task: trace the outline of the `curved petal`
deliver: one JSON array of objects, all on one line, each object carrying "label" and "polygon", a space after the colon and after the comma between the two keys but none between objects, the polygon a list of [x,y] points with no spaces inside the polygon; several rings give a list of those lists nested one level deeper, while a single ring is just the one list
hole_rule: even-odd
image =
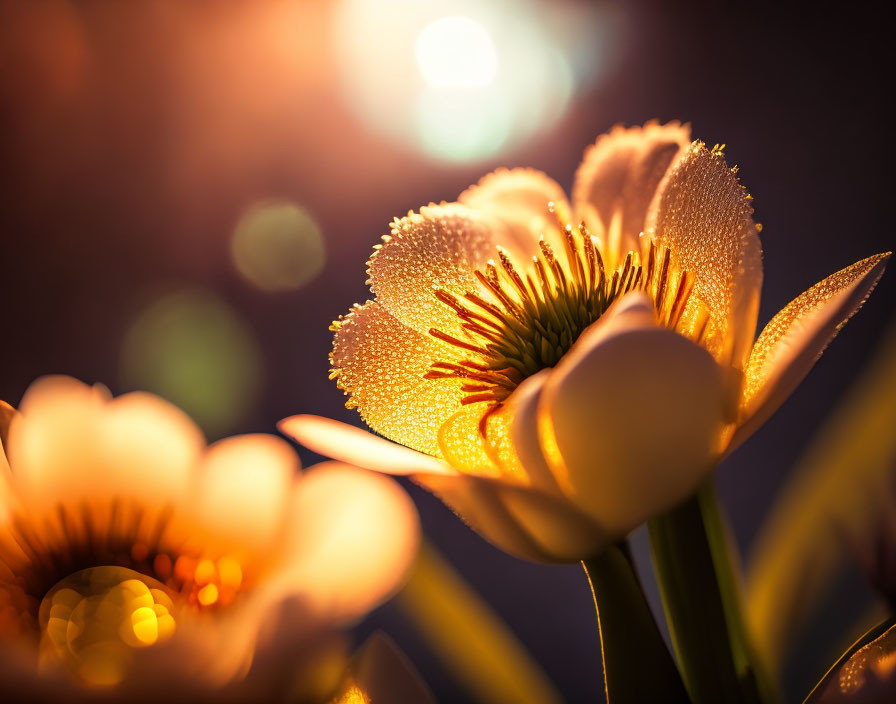
[{"label": "curved petal", "polygon": [[407,475],[417,473],[456,474],[455,470],[443,461],[376,436],[357,427],[326,418],[312,415],[296,415],[280,421],[278,429],[312,451],[333,459],[365,469],[396,475]]},{"label": "curved petal", "polygon": [[6,451],[6,447],[8,443],[8,433],[11,422],[16,413],[15,409],[6,402],[0,401],[0,475],[5,483],[9,476],[9,466]]},{"label": "curved petal", "polygon": [[[504,236],[499,243],[511,250],[519,262],[529,261],[538,251],[538,239],[543,234],[549,236],[558,230],[558,216],[564,223],[570,220],[570,210],[564,190],[552,179],[542,172],[531,168],[502,168],[488,174],[458,196],[458,202],[467,205],[496,219],[505,231]],[[556,216],[549,210],[549,203],[553,203],[556,210]],[[557,240],[557,246],[562,248],[562,241]]]},{"label": "curved petal", "polygon": [[251,556],[260,554],[267,550],[283,528],[289,488],[299,467],[298,457],[287,442],[272,435],[257,434],[232,437],[211,445],[202,461],[195,506],[196,517],[203,530],[205,542],[217,543],[213,547],[233,552],[238,545],[237,552]]},{"label": "curved petal", "polygon": [[567,500],[554,498],[535,489],[488,477],[461,474],[455,476],[415,475],[413,480],[434,493],[474,530],[501,549],[518,557],[537,562],[562,563],[576,561],[595,554],[606,544],[608,533]]},{"label": "curved petal", "polygon": [[383,237],[383,243],[376,248],[368,263],[369,282],[378,302],[402,323],[425,336],[432,327],[456,336],[465,336],[456,313],[434,295],[437,289],[444,289],[457,296],[482,289],[473,272],[497,254],[491,231],[485,218],[477,212],[457,203],[444,203],[421,208],[419,213],[412,212],[402,219],[393,221],[391,234]]},{"label": "curved petal", "polygon": [[[586,220],[593,233],[605,239],[611,266],[629,251],[640,251],[639,235],[645,228],[645,220],[648,208],[664,175],[669,167],[690,143],[690,128],[673,121],[662,126],[653,120],[642,127],[625,128],[619,124],[585,150],[582,163],[576,172],[572,195],[577,220]],[[616,219],[616,227],[610,227]]]},{"label": "curved petal", "polygon": [[696,488],[718,457],[726,402],[723,372],[707,351],[674,331],[655,325],[649,299],[639,294],[627,296],[583,334],[571,351],[558,364],[543,390],[538,412],[540,437],[556,477],[575,502],[619,537],[647,518],[678,503]]},{"label": "curved petal", "polygon": [[648,214],[646,227],[653,232],[658,244],[670,247],[679,267],[695,275],[696,279],[690,305],[701,301],[710,312],[710,322],[704,344],[722,362],[743,370],[755,333],[762,276],[761,247],[756,226],[753,222],[751,198],[739,182],[735,170],[728,167],[720,149],[708,150],[703,142],[696,141],[676,164],[662,183]]},{"label": "curved petal", "polygon": [[290,500],[288,542],[288,563],[276,579],[309,600],[315,610],[340,620],[351,620],[365,613],[388,596],[400,585],[413,561],[420,541],[419,521],[412,501],[396,482],[384,476],[330,461],[311,468],[298,483]]},{"label": "curved petal", "polygon": [[418,704],[435,704],[436,701],[406,656],[390,638],[378,630],[372,634],[353,657],[349,669],[348,687],[334,700],[335,704],[351,704],[359,702],[375,702],[379,704],[404,704],[411,702]]},{"label": "curved petal", "polygon": [[541,394],[552,370],[545,369],[524,380],[514,391],[505,403],[512,419],[509,431],[511,441],[524,470],[533,486],[550,494],[563,496],[539,443],[537,425],[537,409]]},{"label": "curved petal", "polygon": [[188,416],[172,405],[153,395],[140,392],[130,393],[109,402],[99,391],[68,377],[46,377],[33,383],[24,396],[19,415],[14,418],[10,427],[9,454],[14,480],[35,507],[131,498],[156,506],[173,503],[182,499],[204,445],[201,433]]},{"label": "curved petal", "polygon": [[739,427],[731,443],[732,449],[741,443],[771,416],[808,373],[829,343],[844,324],[862,305],[883,273],[890,253],[876,255],[860,261],[833,274],[804,292],[781,310],[766,326],[754,344],[745,373],[745,385]]},{"label": "curved petal", "polygon": [[439,452],[437,437],[439,427],[460,409],[463,396],[460,379],[424,379],[433,361],[452,362],[457,359],[458,349],[405,326],[377,302],[368,301],[364,306],[357,306],[338,323],[330,360],[338,386],[352,397],[348,405],[356,407],[367,424],[377,432],[408,447],[437,456]]}]

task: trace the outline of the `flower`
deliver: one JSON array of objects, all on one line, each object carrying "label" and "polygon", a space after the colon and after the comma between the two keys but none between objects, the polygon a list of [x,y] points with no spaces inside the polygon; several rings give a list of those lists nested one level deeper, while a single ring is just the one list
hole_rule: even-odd
[{"label": "flower", "polygon": [[270,435],[247,435],[225,439],[207,447],[196,425],[179,410],[155,396],[134,392],[111,400],[105,392],[66,377],[47,377],[32,384],[15,415],[5,406],[0,459],[0,692],[12,698],[28,696],[30,701],[118,701],[317,701],[335,691],[345,660],[337,627],[362,615],[396,589],[416,551],[420,531],[413,504],[393,481],[333,461],[300,473],[297,456],[284,440]]},{"label": "flower", "polygon": [[408,475],[437,494],[477,530],[505,550],[534,560],[563,561],[582,559],[690,495],[722,457],[750,435],[789,395],[842,324],[859,307],[882,273],[888,254],[872,256],[834,274],[796,298],[776,315],[754,342],[762,277],[761,249],[750,197],[725,161],[722,149],[691,140],[687,125],[650,123],[633,129],[615,128],[588,149],[576,174],[571,207],[560,187],[543,173],[529,169],[497,170],[461,194],[457,202],[426,206],[395,221],[367,264],[374,298],[334,323],[333,376],[372,429],[409,449],[403,449],[328,420],[300,415],[282,422],[281,428],[315,451],[372,469]]}]

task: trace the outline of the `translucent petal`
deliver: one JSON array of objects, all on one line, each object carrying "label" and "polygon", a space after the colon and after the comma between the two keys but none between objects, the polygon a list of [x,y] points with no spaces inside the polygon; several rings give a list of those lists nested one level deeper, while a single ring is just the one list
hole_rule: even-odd
[{"label": "translucent petal", "polygon": [[150,507],[176,503],[182,499],[192,476],[192,471],[204,447],[204,441],[197,427],[183,412],[158,397],[140,392],[127,394],[110,401],[100,392],[68,377],[44,377],[30,386],[23,399],[20,413],[11,424],[8,451],[16,482],[34,506],[77,505],[82,501],[90,503],[108,502],[113,499],[134,499]]},{"label": "translucent petal", "polygon": [[420,531],[416,510],[406,492],[390,478],[330,461],[309,469],[297,484],[291,500],[288,551],[290,563],[277,578],[308,600],[319,613],[342,619],[353,619],[363,614],[385,598],[399,586],[412,563],[419,545]]},{"label": "translucent petal", "polygon": [[561,486],[580,507],[619,537],[653,514],[670,508],[693,491],[710,470],[718,456],[724,427],[725,393],[723,372],[707,351],[676,332],[657,326],[650,316],[644,316],[644,307],[651,304],[642,296],[627,296],[590,327],[554,370],[542,393],[538,410],[539,435],[547,457]]},{"label": "translucent petal", "polygon": [[607,532],[569,501],[550,496],[536,489],[489,477],[470,475],[443,476],[439,475],[417,475],[414,480],[434,493],[475,530],[502,550],[523,558],[538,562],[567,562],[579,560],[594,554],[607,542]]},{"label": "translucent petal", "polygon": [[436,298],[435,292],[439,287],[457,295],[482,288],[472,272],[497,255],[492,233],[484,216],[458,203],[444,203],[440,205],[430,205],[393,222],[391,233],[385,237],[368,262],[369,282],[378,302],[405,325],[425,335],[433,327],[453,335],[464,335],[458,318],[454,311]]},{"label": "translucent petal", "polygon": [[647,227],[653,231],[658,242],[671,248],[679,266],[695,275],[696,281],[689,308],[699,300],[710,310],[710,320],[705,344],[718,360],[742,369],[754,337],[762,278],[761,247],[752,213],[750,197],[739,182],[734,170],[729,168],[719,150],[710,150],[697,140],[677,163],[661,186],[648,214]]},{"label": "translucent petal", "polygon": [[354,656],[350,665],[346,689],[334,700],[334,704],[361,704],[365,702],[375,702],[385,704],[396,704],[404,702],[414,702],[418,704],[437,704],[435,700],[407,657],[389,637],[379,631],[373,633]]},{"label": "translucent petal", "polygon": [[788,304],[766,326],[754,344],[745,373],[745,383],[740,422],[732,447],[737,445],[763,423],[785,400],[808,373],[827,345],[846,322],[861,306],[876,284],[883,272],[890,253],[876,255],[860,261],[835,273],[813,286]]},{"label": "translucent petal", "polygon": [[573,190],[573,204],[577,220],[585,219],[594,235],[604,237],[610,232],[614,217],[620,217],[619,228],[613,228],[613,237],[605,246],[611,265],[629,250],[639,251],[639,235],[645,228],[645,220],[648,208],[664,175],[677,156],[690,142],[690,127],[673,121],[662,126],[656,122],[650,122],[641,127],[627,128],[616,126],[587,149],[576,175]]},{"label": "translucent petal", "polygon": [[405,475],[423,472],[427,473],[450,474],[456,473],[447,463],[425,454],[384,439],[362,429],[330,419],[311,415],[297,415],[283,420],[278,425],[280,430],[316,453],[362,468],[398,475]]},{"label": "translucent petal", "polygon": [[408,447],[439,457],[437,434],[442,424],[460,409],[463,396],[460,380],[450,379],[431,380],[423,378],[434,361],[456,361],[458,350],[426,334],[422,334],[405,326],[377,302],[368,302],[363,306],[356,306],[340,323],[335,336],[331,360],[338,385],[351,396],[349,405],[356,406],[367,424],[377,432]]},{"label": "translucent petal", "polygon": [[267,551],[283,527],[287,495],[299,465],[298,458],[286,441],[271,435],[256,434],[239,436],[222,440],[210,446],[202,462],[196,501],[196,517],[203,532],[218,551],[228,555],[247,553],[251,555]]},{"label": "translucent petal", "polygon": [[[565,222],[570,218],[570,210],[564,190],[552,179],[542,172],[528,168],[506,169],[502,168],[488,174],[460,195],[457,201],[495,218],[503,225],[504,234],[498,243],[512,251],[518,261],[525,262],[538,252],[538,238],[558,230],[557,217],[549,211],[548,203],[553,202],[557,213]],[[558,246],[562,246],[562,241],[557,241]]]}]

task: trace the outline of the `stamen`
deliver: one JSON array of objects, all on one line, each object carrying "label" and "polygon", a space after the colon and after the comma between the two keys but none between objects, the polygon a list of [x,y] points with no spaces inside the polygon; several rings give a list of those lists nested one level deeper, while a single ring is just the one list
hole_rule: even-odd
[{"label": "stamen", "polygon": [[709,316],[698,301],[688,309],[696,278],[676,265],[669,247],[663,246],[659,262],[656,242],[640,234],[646,241],[640,251],[628,251],[616,269],[607,272],[599,241],[582,221],[576,228],[562,222],[553,202],[548,209],[555,217],[558,234],[563,238],[565,254],[562,261],[543,235],[538,242],[538,251],[526,268],[519,266],[502,246],[497,248],[499,264],[492,260],[474,274],[482,287],[480,291],[467,291],[460,298],[439,287],[434,296],[456,313],[468,341],[432,328],[431,336],[467,353],[459,362],[434,361],[424,377],[431,380],[450,379],[460,380],[464,404],[485,403],[489,405],[479,425],[484,437],[487,420],[524,379],[545,368],[555,366],[587,327],[596,321],[615,300],[632,291],[641,290],[653,299],[658,322],[701,342],[709,324]]}]

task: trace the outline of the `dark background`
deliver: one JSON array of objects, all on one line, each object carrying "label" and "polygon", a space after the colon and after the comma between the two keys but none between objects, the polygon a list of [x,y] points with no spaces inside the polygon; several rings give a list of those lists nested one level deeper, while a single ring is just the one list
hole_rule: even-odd
[{"label": "dark background", "polygon": [[[560,123],[511,150],[474,164],[437,163],[366,130],[335,87],[339,80],[327,34],[329,3],[203,2],[0,2],[0,396],[16,404],[31,379],[53,371],[107,384],[116,394],[130,390],[120,371],[121,341],[136,314],[157,292],[200,287],[231,307],[254,338],[261,370],[256,393],[240,400],[229,425],[209,434],[272,430],[277,419],[299,411],[356,421],[327,375],[328,323],[352,303],[367,298],[363,263],[391,218],[433,200],[450,199],[496,165],[529,165],[545,170],[568,188],[583,148],[615,123],[637,124],[651,118],[687,120],[706,143],[727,142],[726,154],[755,198],[757,221],[764,224],[765,277],[760,326],[791,298],[830,273],[868,255],[892,248],[892,23],[862,3],[793,7],[764,3],[636,2],[619,4],[614,65],[599,80],[579,88]],[[426,534],[508,623],[570,701],[597,701],[601,698],[600,654],[588,588],[580,567],[540,567],[509,558],[480,539],[431,497],[413,488]],[[866,363],[893,318],[896,283],[892,270],[799,389],[770,422],[720,468],[717,480],[739,542],[746,554],[773,496],[809,438]],[[328,259],[322,274],[297,291],[272,294],[259,291],[241,278],[230,262],[229,239],[235,220],[250,202],[271,197],[295,199],[313,212],[324,236]],[[439,696],[447,702],[465,697],[393,606],[386,605],[359,627],[359,636],[377,626],[392,633]],[[790,665],[787,679],[793,698],[822,672],[851,609],[829,611]],[[867,601],[857,580],[843,594]]]}]

